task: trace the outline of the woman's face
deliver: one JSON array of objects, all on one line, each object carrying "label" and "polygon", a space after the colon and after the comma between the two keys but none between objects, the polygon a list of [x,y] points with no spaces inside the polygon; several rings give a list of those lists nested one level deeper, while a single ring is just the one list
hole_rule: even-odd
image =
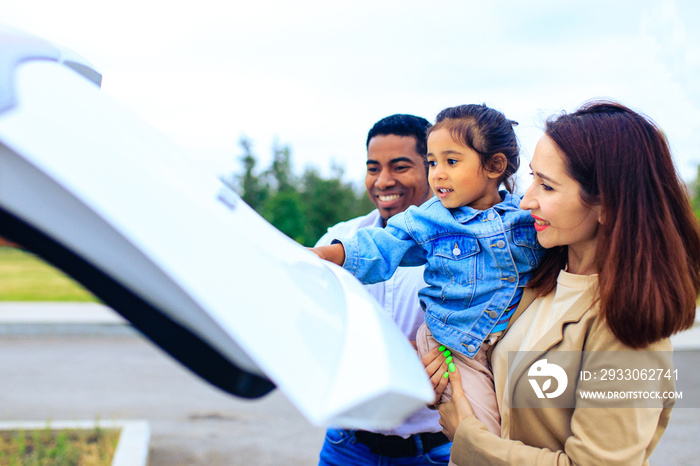
[{"label": "woman's face", "polygon": [[546,248],[569,245],[570,257],[572,252],[581,258],[585,256],[590,259],[594,258],[597,241],[600,213],[600,206],[591,207],[582,203],[580,195],[581,187],[579,183],[569,176],[565,168],[563,154],[552,140],[545,134],[538,143],[530,166],[534,179],[522,200],[520,205],[522,209],[530,210],[534,219],[539,243]]}]

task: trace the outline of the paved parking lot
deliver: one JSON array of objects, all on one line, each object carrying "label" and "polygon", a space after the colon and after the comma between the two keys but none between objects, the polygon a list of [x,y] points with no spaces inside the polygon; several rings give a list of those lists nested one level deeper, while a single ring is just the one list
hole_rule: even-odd
[{"label": "paved parking lot", "polygon": [[[147,419],[151,427],[151,448],[150,465],[316,465],[325,429],[310,425],[278,391],[259,400],[249,401],[232,397],[204,382],[127,326],[109,310],[81,306],[72,314],[62,309],[63,319],[43,306],[25,305],[18,308],[0,304],[0,420]],[[700,457],[700,409],[675,409],[670,425],[652,457],[652,464],[697,465]],[[700,356],[698,335],[688,333],[679,345],[685,347],[679,370],[695,373],[694,387],[700,387]],[[106,314],[100,320],[95,312]],[[82,313],[90,318],[77,318]]]},{"label": "paved parking lot", "polygon": [[179,465],[314,465],[323,440],[324,430],[309,424],[278,391],[257,401],[245,401],[228,395],[204,382],[149,342],[136,335],[88,336],[82,335],[0,336],[0,420],[129,419],[147,419],[151,427],[151,443],[150,466]]}]

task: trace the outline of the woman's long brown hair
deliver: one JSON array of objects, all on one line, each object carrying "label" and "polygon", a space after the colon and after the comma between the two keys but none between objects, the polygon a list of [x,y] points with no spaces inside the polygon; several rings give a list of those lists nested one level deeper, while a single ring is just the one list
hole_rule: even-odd
[{"label": "woman's long brown hair", "polygon": [[[545,132],[563,153],[568,174],[581,184],[581,197],[584,204],[601,206],[602,215],[596,257],[599,274],[599,297],[600,309],[614,335],[630,347],[640,348],[692,326],[694,322],[696,302],[700,288],[700,231],[697,220],[691,208],[686,187],[675,170],[666,136],[650,119],[614,102],[589,102],[573,113],[552,117],[547,121]],[[559,271],[566,264],[567,250],[566,246],[550,249],[528,286],[536,289],[539,295],[546,295],[554,289]]]}]

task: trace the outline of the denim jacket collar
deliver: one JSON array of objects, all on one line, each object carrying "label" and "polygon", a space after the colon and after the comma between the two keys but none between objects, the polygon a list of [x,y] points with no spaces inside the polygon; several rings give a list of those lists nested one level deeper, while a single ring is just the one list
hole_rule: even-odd
[{"label": "denim jacket collar", "polygon": [[[520,201],[518,197],[515,197],[510,193],[504,190],[498,192],[501,195],[502,201],[491,208],[500,213],[519,210],[519,205]],[[474,209],[468,206],[464,206],[459,208],[449,209],[452,213],[456,221],[463,224],[480,215],[485,214],[488,210],[485,211]]]}]

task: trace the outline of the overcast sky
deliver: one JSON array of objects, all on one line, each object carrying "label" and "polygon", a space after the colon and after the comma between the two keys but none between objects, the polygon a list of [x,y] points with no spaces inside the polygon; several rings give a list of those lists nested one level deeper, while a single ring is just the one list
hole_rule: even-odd
[{"label": "overcast sky", "polygon": [[[238,140],[243,134],[251,138],[263,168],[267,166],[274,141],[291,146],[296,171],[311,163],[326,173],[332,160],[344,166],[347,180],[359,183],[364,179],[365,135],[374,122],[391,113],[414,113],[431,121],[442,108],[465,103],[486,103],[521,123],[516,130],[522,145],[523,166],[527,167],[546,116],[562,110],[571,111],[590,98],[613,98],[654,118],[669,135],[678,169],[686,180],[694,179],[700,156],[700,3],[694,0],[470,1],[357,0],[349,2],[261,0],[254,2],[200,0],[191,3],[167,0],[1,0],[0,21],[69,47],[94,64],[103,74],[103,91],[175,141],[217,175],[240,171]],[[525,175],[520,184],[530,183]]]}]

